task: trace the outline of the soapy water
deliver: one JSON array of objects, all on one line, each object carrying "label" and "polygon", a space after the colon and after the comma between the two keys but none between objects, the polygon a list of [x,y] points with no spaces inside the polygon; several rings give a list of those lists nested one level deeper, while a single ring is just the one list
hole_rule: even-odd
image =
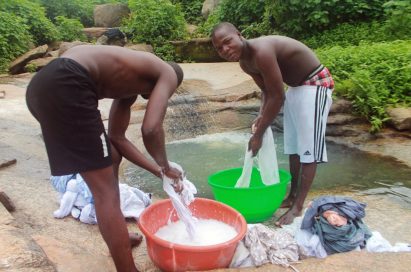
[{"label": "soapy water", "polygon": [[184,223],[180,220],[174,222],[170,222],[159,229],[155,234],[158,238],[177,244],[191,246],[207,246],[214,245],[226,242],[234,238],[238,234],[236,230],[231,226],[223,222],[213,219],[197,219],[195,223],[195,236],[191,239],[187,231]]}]

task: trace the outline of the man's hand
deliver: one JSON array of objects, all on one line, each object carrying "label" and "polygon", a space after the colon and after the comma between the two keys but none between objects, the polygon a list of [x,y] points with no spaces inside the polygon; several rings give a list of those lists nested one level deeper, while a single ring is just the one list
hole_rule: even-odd
[{"label": "man's hand", "polygon": [[261,121],[262,116],[260,115],[252,122],[251,131],[253,135],[256,131],[258,126],[259,126],[259,122]]},{"label": "man's hand", "polygon": [[181,181],[182,181],[183,177],[183,173],[182,173],[178,170],[175,168],[170,167],[170,168],[167,169],[163,168],[162,174],[173,180],[173,184],[171,184],[174,189],[176,193],[180,193],[183,189],[183,185]]},{"label": "man's hand", "polygon": [[257,155],[258,152],[262,145],[262,138],[257,136],[254,134],[253,134],[249,141],[248,146],[248,150],[250,150],[252,151],[252,155],[253,157]]}]

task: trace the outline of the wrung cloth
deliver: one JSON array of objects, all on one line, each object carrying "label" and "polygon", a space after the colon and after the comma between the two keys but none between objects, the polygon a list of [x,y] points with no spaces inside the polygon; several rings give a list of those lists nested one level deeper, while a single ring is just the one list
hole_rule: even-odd
[{"label": "wrung cloth", "polygon": [[250,186],[251,175],[254,162],[254,159],[257,158],[258,166],[261,176],[262,182],[266,185],[270,185],[275,184],[280,182],[279,176],[278,167],[275,144],[273,134],[271,127],[268,127],[263,135],[262,144],[261,148],[258,152],[257,156],[253,157],[252,155],[252,151],[248,149],[247,145],[246,149],[243,168],[242,173],[235,186],[237,188],[244,187],[246,188]]},{"label": "wrung cloth", "polygon": [[[195,223],[197,219],[193,217],[191,212],[189,208],[190,203],[195,200],[194,194],[196,194],[197,190],[193,183],[188,180],[184,174],[183,179],[180,181],[183,187],[182,191],[178,193],[174,190],[173,184],[174,184],[173,180],[163,174],[163,189],[168,195],[177,214],[181,221],[185,224],[187,232],[192,240],[195,236]],[[179,164],[173,162],[169,162],[170,167],[176,168],[178,170],[183,174],[184,172],[182,168]]]},{"label": "wrung cloth", "polygon": [[298,246],[291,234],[281,229],[271,229],[264,225],[260,224],[256,224],[254,225],[249,225],[248,230],[244,238],[240,243],[236,250],[235,254],[230,265],[231,268],[236,267],[241,267],[260,266],[267,263],[277,264],[286,267],[290,267],[294,269],[290,264],[298,261],[299,257],[298,250]]}]

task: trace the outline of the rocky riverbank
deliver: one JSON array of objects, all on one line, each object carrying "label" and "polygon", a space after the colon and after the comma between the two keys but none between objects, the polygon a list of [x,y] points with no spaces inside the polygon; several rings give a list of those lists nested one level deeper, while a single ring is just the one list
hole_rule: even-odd
[{"label": "rocky riverbank", "polygon": [[[0,190],[6,193],[15,208],[11,213],[0,204],[0,271],[68,271],[72,272],[89,271],[115,271],[109,252],[100,235],[97,226],[85,225],[71,218],[55,219],[51,215],[58,205],[57,194],[49,184],[49,172],[47,158],[38,124],[28,111],[24,100],[25,88],[32,75],[22,74],[16,77],[0,77],[0,95],[3,90],[5,95],[0,97],[0,148],[1,152],[0,165]],[[241,72],[237,64],[230,63],[184,64],[185,82],[180,91],[186,101],[203,101],[196,110],[204,111],[203,121],[210,122],[211,126],[200,127],[204,133],[227,131],[248,126],[258,108],[257,89],[250,79]],[[411,255],[406,253],[378,253],[352,252],[334,255],[323,260],[315,259],[304,260],[295,266],[300,271],[408,271],[411,266]],[[411,167],[411,141],[409,133],[386,129],[379,134],[372,136],[367,133],[368,127],[361,122],[353,124],[351,120],[341,126],[353,132],[350,136],[327,136],[329,140],[398,160]],[[411,242],[411,231],[406,223],[397,223],[400,217],[402,222],[411,222],[411,208],[406,208],[386,197],[355,194],[354,196],[368,203],[367,214],[370,219],[370,227],[377,230],[380,225],[390,226],[384,230],[383,235],[392,242]],[[134,106],[132,120],[128,135],[141,146],[139,129],[141,124],[145,102],[137,102]],[[138,248],[133,250],[133,255],[140,271],[158,271],[149,259],[144,243]],[[191,135],[171,131],[173,123],[167,119],[168,139],[189,137]],[[268,265],[260,268],[243,269],[240,271],[287,271],[279,266]],[[103,117],[107,118],[111,100],[103,100],[100,106]],[[128,225],[130,231],[138,231],[136,224],[130,221]],[[172,105],[185,104],[177,98],[173,98]],[[179,115],[175,112],[168,111],[167,116]],[[218,271],[236,271],[239,269],[226,269]],[[310,193],[309,198],[316,197]],[[361,132],[355,136],[354,132]],[[341,194],[346,192],[335,192]]]}]

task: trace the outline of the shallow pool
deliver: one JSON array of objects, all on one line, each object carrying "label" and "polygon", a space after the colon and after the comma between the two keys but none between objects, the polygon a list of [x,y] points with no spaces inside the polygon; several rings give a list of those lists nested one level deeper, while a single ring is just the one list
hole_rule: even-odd
[{"label": "shallow pool", "polygon": [[[411,169],[397,162],[381,157],[371,155],[339,145],[328,143],[327,145],[329,162],[325,164],[319,164],[316,177],[312,186],[312,191],[336,191],[359,191],[369,194],[388,194],[411,206]],[[172,142],[168,143],[166,147],[169,160],[179,163],[185,171],[188,179],[196,185],[199,197],[213,198],[211,189],[207,183],[207,177],[214,172],[233,167],[242,167],[245,150],[250,134],[238,132],[205,135],[190,139]],[[129,166],[126,170],[126,182],[147,192],[151,192],[161,197],[167,197],[162,188],[161,181],[150,173],[136,166]],[[277,155],[279,168],[288,169],[288,156],[283,154],[283,133],[274,133],[277,147]]]}]

